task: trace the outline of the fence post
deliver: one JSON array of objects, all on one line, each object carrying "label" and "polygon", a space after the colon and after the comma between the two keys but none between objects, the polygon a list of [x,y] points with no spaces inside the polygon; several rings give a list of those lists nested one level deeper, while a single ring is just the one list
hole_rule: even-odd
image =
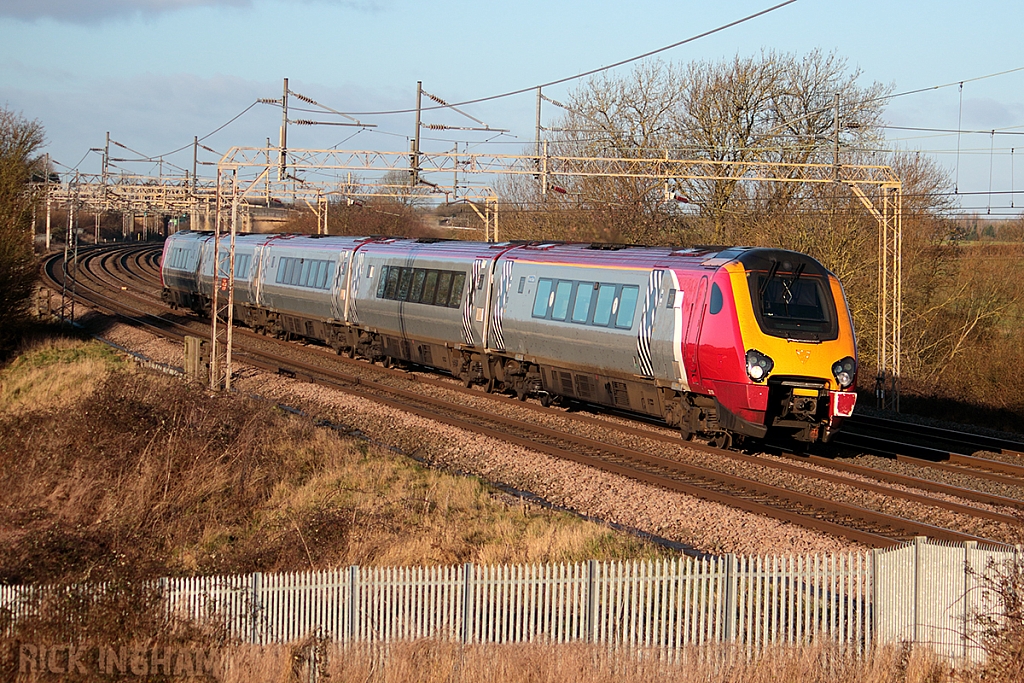
[{"label": "fence post", "polygon": [[471,627],[472,609],[473,567],[473,563],[466,563],[464,566],[463,578],[462,631],[461,643],[466,644],[470,642],[472,632]]},{"label": "fence post", "polygon": [[262,572],[251,573],[250,584],[250,642],[254,644],[258,643],[258,627],[259,615],[262,610]]},{"label": "fence post", "polygon": [[347,643],[351,643],[355,641],[359,625],[359,565],[350,565],[349,572],[348,617],[346,628],[345,639]]},{"label": "fence post", "polygon": [[737,559],[735,554],[729,553],[724,556],[725,570],[725,611],[726,617],[725,632],[726,642],[735,642],[737,626],[736,604],[737,596]]},{"label": "fence post", "polygon": [[925,579],[923,565],[921,557],[923,546],[928,537],[922,536],[916,536],[914,539],[914,606],[913,611],[914,617],[913,640],[915,644],[921,642],[921,625],[922,593],[924,586]]},{"label": "fence post", "polygon": [[977,548],[977,541],[966,541],[964,544],[964,569],[963,592],[962,600],[964,605],[963,616],[962,646],[963,650],[963,657],[966,662],[969,651],[969,629],[970,613],[969,586],[972,563],[972,551]]},{"label": "fence post", "polygon": [[877,642],[881,631],[880,586],[879,567],[880,563],[879,559],[882,549],[875,548],[871,550],[871,622],[872,640]]},{"label": "fence post", "polygon": [[594,559],[590,559],[587,565],[587,593],[588,607],[587,616],[588,642],[593,643],[597,641],[597,613],[598,605],[597,584],[598,562]]}]

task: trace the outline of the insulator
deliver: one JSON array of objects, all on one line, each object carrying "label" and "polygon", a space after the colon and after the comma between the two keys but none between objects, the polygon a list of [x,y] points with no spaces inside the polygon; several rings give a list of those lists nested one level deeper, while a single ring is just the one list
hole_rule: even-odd
[{"label": "insulator", "polygon": [[450,105],[442,99],[436,96],[429,93],[424,92],[427,96],[427,97],[440,104],[446,107]]}]

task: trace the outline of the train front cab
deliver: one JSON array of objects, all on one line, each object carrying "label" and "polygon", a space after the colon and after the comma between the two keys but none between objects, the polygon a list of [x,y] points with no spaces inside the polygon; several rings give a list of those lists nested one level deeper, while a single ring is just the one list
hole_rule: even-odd
[{"label": "train front cab", "polygon": [[718,395],[724,406],[746,420],[764,425],[768,430],[804,442],[828,441],[846,417],[851,416],[856,400],[855,388],[857,369],[855,336],[843,289],[838,279],[813,258],[794,252],[764,249],[752,249],[743,252],[735,261],[724,266],[713,280],[723,290],[730,288],[738,324],[744,391],[735,393],[731,402]]}]

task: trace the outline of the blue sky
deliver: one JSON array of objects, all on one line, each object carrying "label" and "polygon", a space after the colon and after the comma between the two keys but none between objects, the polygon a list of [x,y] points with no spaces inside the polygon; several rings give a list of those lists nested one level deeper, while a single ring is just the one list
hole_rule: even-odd
[{"label": "blue sky", "polygon": [[[406,109],[414,105],[416,81],[451,103],[537,85],[653,50],[770,7],[779,0],[709,2],[533,0],[505,3],[458,0],[296,0],[0,0],[0,103],[44,124],[52,156],[63,164],[95,173],[101,159],[88,148],[102,147],[105,134],[147,155],[164,154],[216,129],[260,97],[280,97],[282,77],[289,77],[291,88],[343,112]],[[681,63],[756,54],[763,48],[802,54],[816,48],[835,51],[863,72],[863,82],[892,83],[897,92],[955,82],[1024,66],[1020,30],[1024,23],[1024,4],[982,0],[973,3],[906,0],[846,2],[800,0],[771,14],[659,55],[662,60]],[[970,191],[993,191],[1024,190],[1024,142],[1024,135],[961,135],[958,188]],[[1024,71],[964,84],[961,127],[972,131],[1024,127]],[[405,150],[414,125],[411,116],[360,117],[378,124],[380,132],[361,132],[336,127],[290,128],[290,147]],[[956,129],[961,108],[957,86],[894,99],[885,114],[893,125]],[[467,107],[476,118],[513,132],[499,139],[512,154],[533,138],[535,96],[528,94]],[[204,143],[221,153],[232,145],[261,145],[278,136],[280,109],[259,105]],[[951,170],[956,167],[957,136],[892,131],[893,144],[926,151]],[[1010,195],[964,197],[964,205],[1008,213]],[[571,83],[544,91],[554,99],[564,97]],[[173,163],[190,166],[191,150],[172,156]],[[545,109],[546,123],[557,112]]]}]

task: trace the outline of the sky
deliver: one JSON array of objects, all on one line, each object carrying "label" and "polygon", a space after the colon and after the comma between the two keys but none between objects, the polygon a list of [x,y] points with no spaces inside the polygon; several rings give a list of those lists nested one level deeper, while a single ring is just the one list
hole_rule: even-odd
[{"label": "sky", "polygon": [[[264,146],[268,137],[276,144],[281,118],[280,107],[258,103],[220,131],[209,135],[262,98],[280,98],[284,77],[292,89],[344,113],[406,110],[415,106],[416,84],[451,103],[532,87],[615,63],[689,38],[777,5],[782,0],[734,0],[716,3],[690,0],[520,0],[516,2],[433,0],[0,0],[0,105],[44,124],[50,156],[66,168],[98,173],[106,134],[134,152],[115,148],[116,154],[154,157],[187,147],[165,159],[181,168],[191,168],[193,136],[205,137],[201,160],[212,163],[231,146]],[[1024,3],[984,0],[969,3],[940,0],[865,0],[842,3],[825,0],[799,0],[757,18],[659,54],[661,60],[678,64],[756,55],[767,49],[803,55],[812,50],[834,51],[861,73],[861,84],[890,83],[897,93],[952,84],[891,100],[884,113],[891,126],[992,132],[959,134],[889,129],[890,144],[931,155],[954,176],[963,208],[994,216],[1016,215],[1024,197],[1024,141],[1024,71],[971,80],[1024,67]],[[532,92],[462,108],[474,117],[509,134],[425,135],[424,149],[450,149],[455,138],[500,153],[519,154],[534,138],[536,98]],[[331,126],[289,127],[289,147],[406,151],[415,125],[410,113],[386,116],[358,115],[359,120],[379,126],[371,130]],[[575,81],[544,89],[556,101],[580,83]],[[156,164],[119,162],[122,169],[156,174]],[[472,124],[427,112],[423,121]],[[543,111],[544,125],[552,124],[559,111],[550,105]],[[626,75],[632,67],[623,65],[610,73]],[[214,165],[199,172],[212,177]]]}]

